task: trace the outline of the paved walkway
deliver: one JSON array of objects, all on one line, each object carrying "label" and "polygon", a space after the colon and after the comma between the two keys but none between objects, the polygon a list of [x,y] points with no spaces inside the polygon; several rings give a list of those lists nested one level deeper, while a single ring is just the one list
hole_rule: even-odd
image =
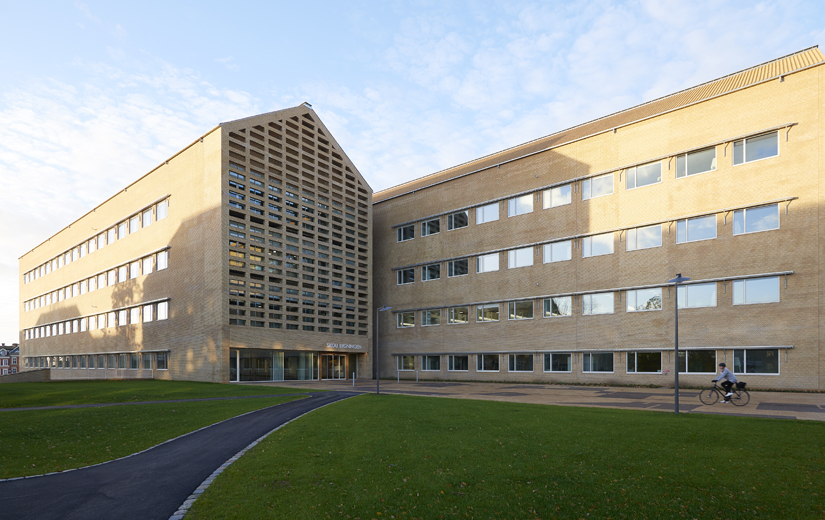
[{"label": "paved walkway", "polygon": [[99,519],[169,519],[205,479],[224,463],[259,438],[287,422],[314,409],[354,395],[350,392],[321,392],[306,398],[252,412],[211,426],[129,457],[77,470],[35,477],[0,482],[0,519],[31,520],[72,519],[94,520]]},{"label": "paved walkway", "polygon": [[[412,381],[382,381],[380,385],[380,393],[414,395],[570,406],[587,406],[674,412],[674,388],[639,388],[617,387],[576,386],[533,384]],[[679,408],[682,413],[718,414],[825,421],[825,393],[764,392],[752,390],[749,404],[740,407],[719,402],[711,406],[704,406],[699,399],[699,390],[683,388],[680,392]],[[376,384],[371,380],[356,381],[354,388],[351,381],[277,382],[270,385],[306,390],[345,390],[374,393]]]}]

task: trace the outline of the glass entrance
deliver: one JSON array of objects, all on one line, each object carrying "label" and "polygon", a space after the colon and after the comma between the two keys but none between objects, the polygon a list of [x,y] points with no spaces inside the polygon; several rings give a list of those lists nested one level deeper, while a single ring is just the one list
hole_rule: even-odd
[{"label": "glass entrance", "polygon": [[347,379],[346,362],[346,354],[322,354],[321,359],[321,379],[331,379],[340,380]]}]

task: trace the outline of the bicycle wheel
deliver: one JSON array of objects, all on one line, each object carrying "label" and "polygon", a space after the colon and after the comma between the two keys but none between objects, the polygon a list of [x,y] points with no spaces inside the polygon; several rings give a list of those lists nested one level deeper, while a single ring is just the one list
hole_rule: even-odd
[{"label": "bicycle wheel", "polygon": [[700,390],[702,391],[699,396],[702,403],[706,405],[713,405],[718,401],[719,395],[716,388],[711,387]]},{"label": "bicycle wheel", "polygon": [[749,393],[745,390],[741,390],[735,393],[730,399],[731,403],[736,406],[742,406],[747,405],[750,399]]}]

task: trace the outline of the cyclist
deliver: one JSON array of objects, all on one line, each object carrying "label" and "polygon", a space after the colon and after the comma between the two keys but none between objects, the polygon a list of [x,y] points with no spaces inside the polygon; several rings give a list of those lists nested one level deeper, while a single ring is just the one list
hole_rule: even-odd
[{"label": "cyclist", "polygon": [[737,382],[737,378],[735,376],[731,371],[726,368],[726,364],[723,362],[718,364],[720,372],[719,376],[711,382],[716,382],[722,379],[726,380],[721,383],[721,386],[725,389],[726,393],[725,397],[722,401],[722,403],[727,403],[732,395],[732,389],[733,385]]}]

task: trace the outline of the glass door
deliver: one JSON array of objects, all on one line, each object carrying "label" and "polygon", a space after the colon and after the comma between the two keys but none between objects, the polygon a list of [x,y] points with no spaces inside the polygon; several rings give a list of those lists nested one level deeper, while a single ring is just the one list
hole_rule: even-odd
[{"label": "glass door", "polygon": [[346,355],[340,354],[322,354],[321,359],[321,378],[329,380],[342,380],[347,379],[346,370]]}]

